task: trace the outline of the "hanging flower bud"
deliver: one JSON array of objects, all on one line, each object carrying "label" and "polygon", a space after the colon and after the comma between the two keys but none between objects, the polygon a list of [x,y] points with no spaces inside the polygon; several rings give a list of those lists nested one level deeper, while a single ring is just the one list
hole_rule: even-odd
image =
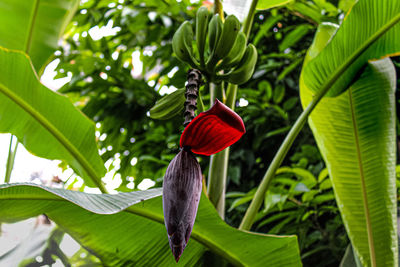
[{"label": "hanging flower bud", "polygon": [[228,107],[216,99],[215,103],[212,108],[205,112],[200,113],[197,117],[195,117],[185,129],[180,138],[180,147],[189,148],[193,153],[210,156],[221,151],[227,147],[238,141],[245,132],[244,124],[240,116]]},{"label": "hanging flower bud", "polygon": [[239,115],[218,100],[216,100],[212,108],[206,112],[201,112],[198,116],[194,118],[199,87],[202,82],[202,77],[200,71],[193,69],[188,71],[188,82],[186,86],[186,98],[184,115],[185,119],[184,126],[186,127],[181,136],[180,142],[181,150],[170,163],[166,171],[163,184],[163,202],[164,220],[168,235],[170,247],[177,263],[187,244],[192,231],[200,199],[202,187],[202,173],[199,164],[193,154],[212,155],[222,150],[236,142],[245,132],[244,124]]},{"label": "hanging flower bud", "polygon": [[177,263],[189,240],[195,219],[201,194],[202,186],[202,175],[199,163],[190,151],[182,149],[169,164],[164,177],[163,188],[163,202],[164,220],[168,235],[170,247]]}]

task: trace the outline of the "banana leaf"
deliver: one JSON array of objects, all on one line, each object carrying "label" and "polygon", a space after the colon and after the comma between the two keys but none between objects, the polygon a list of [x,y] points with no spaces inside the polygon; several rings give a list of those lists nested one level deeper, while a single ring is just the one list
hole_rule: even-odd
[{"label": "banana leaf", "polygon": [[194,266],[198,264],[203,264],[203,254],[211,251],[235,266],[301,266],[296,236],[275,236],[241,231],[231,227],[222,221],[212,205],[206,197],[202,197],[191,238],[178,264],[176,264],[168,245],[168,239],[163,219],[161,189],[153,189],[113,195],[98,195],[60,189],[56,189],[30,184],[6,184],[0,186],[0,222],[11,222],[24,219],[44,213],[81,244],[101,259],[104,265],[109,266]]}]

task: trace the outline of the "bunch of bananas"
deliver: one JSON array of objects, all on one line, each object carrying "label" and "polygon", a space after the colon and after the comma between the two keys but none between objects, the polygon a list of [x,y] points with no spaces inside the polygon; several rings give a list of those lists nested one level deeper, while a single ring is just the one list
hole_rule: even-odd
[{"label": "bunch of bananas", "polygon": [[[193,49],[193,30],[190,23],[186,21],[179,27],[173,37],[172,45],[175,53],[179,60],[188,64],[193,68],[199,69],[209,82],[217,82],[226,81],[235,84],[240,84],[244,83],[250,79],[253,73],[257,59],[257,51],[254,45],[251,44],[247,45],[247,39],[245,34],[240,31],[240,23],[236,17],[232,15],[227,16],[224,24],[218,15],[214,15],[210,20],[211,15],[206,7],[202,7],[198,9],[196,16],[196,29],[195,34],[196,40],[197,54]],[[208,49],[206,48],[208,41]]]}]

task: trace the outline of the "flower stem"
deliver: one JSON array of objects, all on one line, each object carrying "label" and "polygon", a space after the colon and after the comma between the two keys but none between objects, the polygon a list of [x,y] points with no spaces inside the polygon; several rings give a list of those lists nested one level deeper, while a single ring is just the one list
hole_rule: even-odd
[{"label": "flower stem", "polygon": [[[217,210],[221,218],[224,218],[225,212],[225,196],[227,176],[228,163],[229,155],[229,148],[226,149],[216,154],[211,156],[210,161],[210,165],[208,179],[208,192],[209,198]],[[228,84],[227,88],[225,104],[233,110],[234,110],[235,106],[237,92],[238,86],[234,84]],[[245,20],[244,25],[242,29],[248,38],[251,29],[255,10],[258,0],[253,0],[246,19]],[[218,87],[210,85],[210,101],[211,106],[217,93]],[[216,0],[215,5],[220,2]],[[223,89],[220,91],[223,92]]]},{"label": "flower stem", "polygon": [[223,6],[221,1],[219,0],[215,0],[214,3],[214,14],[219,14],[220,17],[223,22],[224,19]]},{"label": "flower stem", "polygon": [[184,115],[184,122],[183,124],[185,128],[192,120],[195,116],[195,111],[197,108],[197,101],[199,90],[199,88],[202,82],[202,75],[200,71],[196,69],[190,69],[187,75],[187,81],[185,96],[186,96],[186,100],[184,104],[185,108]]},{"label": "flower stem", "polygon": [[274,177],[276,171],[279,167],[290,148],[296,137],[304,125],[308,117],[308,116],[319,101],[323,95],[320,96],[316,95],[307,107],[298,118],[278,150],[260,184],[250,205],[247,210],[245,215],[238,229],[245,230],[249,230],[254,222],[255,217],[262,204],[266,192],[271,182]]}]

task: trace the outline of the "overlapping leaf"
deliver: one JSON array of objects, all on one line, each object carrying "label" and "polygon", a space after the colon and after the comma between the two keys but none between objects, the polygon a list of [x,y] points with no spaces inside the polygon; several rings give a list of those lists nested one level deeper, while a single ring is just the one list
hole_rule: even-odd
[{"label": "overlapping leaf", "polygon": [[[334,98],[323,98],[312,113],[309,121],[318,145],[326,163],[333,186],[340,211],[350,239],[357,254],[364,266],[397,266],[396,202],[395,151],[396,146],[394,93],[395,85],[395,70],[389,59],[369,63],[358,78],[346,92]],[[305,64],[324,47],[336,30],[335,25],[323,25],[319,30],[315,40],[308,53]],[[306,107],[312,98],[313,92],[305,85],[304,80],[308,75],[307,66],[303,70],[300,82],[302,104]],[[328,66],[330,61],[325,62]]]},{"label": "overlapping leaf", "polygon": [[58,39],[63,32],[67,24],[73,15],[79,3],[79,0],[36,0],[32,1],[20,0],[2,0],[0,4],[0,46],[12,49],[20,50],[28,54],[31,58],[37,72],[41,70],[50,56],[56,49],[58,45]]},{"label": "overlapping leaf", "polygon": [[0,132],[14,134],[23,145],[33,154],[50,159],[64,160],[83,178],[88,186],[101,186],[100,179],[105,173],[104,165],[98,153],[98,149],[95,140],[95,133],[94,124],[85,116],[65,97],[55,93],[42,85],[35,74],[29,58],[22,52],[11,51],[0,47]]},{"label": "overlapping leaf", "polygon": [[396,54],[400,52],[400,15],[400,1],[386,0],[359,0],[352,8],[349,14],[344,20],[340,28],[325,49],[305,67],[303,76],[306,85],[314,92],[322,91],[322,85],[328,81],[335,83],[329,90],[327,95],[336,96],[346,90],[361,68],[365,65],[368,60],[380,58],[390,54]]},{"label": "overlapping leaf", "polygon": [[292,266],[301,266],[296,237],[292,236],[275,236],[250,233],[237,230],[229,226],[222,221],[206,197],[202,197],[191,239],[178,265],[169,251],[167,235],[164,225],[161,206],[160,189],[156,189],[112,195],[94,195],[77,192],[26,184],[14,185],[0,185],[0,221],[15,221],[45,213],[85,247],[88,247],[103,260],[103,264],[110,266],[191,266],[202,263],[204,251],[208,249],[236,266]]}]

